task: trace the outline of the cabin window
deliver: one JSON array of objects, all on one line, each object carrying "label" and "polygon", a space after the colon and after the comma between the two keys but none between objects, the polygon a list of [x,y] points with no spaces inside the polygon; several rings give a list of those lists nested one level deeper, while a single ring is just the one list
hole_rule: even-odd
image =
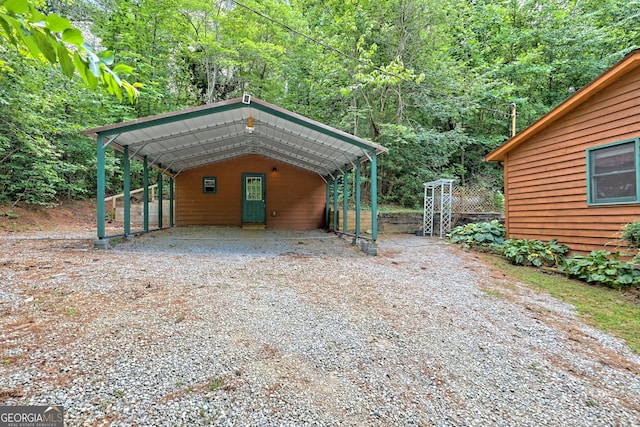
[{"label": "cabin window", "polygon": [[634,139],[604,146],[593,148],[587,151],[588,184],[589,204],[634,203],[638,201],[638,140]]},{"label": "cabin window", "polygon": [[216,177],[203,177],[203,193],[208,194],[213,194],[217,192],[217,181]]}]

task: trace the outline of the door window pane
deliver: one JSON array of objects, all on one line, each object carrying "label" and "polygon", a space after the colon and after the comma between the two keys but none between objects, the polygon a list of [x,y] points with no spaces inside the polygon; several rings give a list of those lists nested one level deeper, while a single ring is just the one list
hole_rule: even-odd
[{"label": "door window pane", "polygon": [[246,193],[246,201],[258,201],[262,200],[262,177],[246,177],[245,185]]}]

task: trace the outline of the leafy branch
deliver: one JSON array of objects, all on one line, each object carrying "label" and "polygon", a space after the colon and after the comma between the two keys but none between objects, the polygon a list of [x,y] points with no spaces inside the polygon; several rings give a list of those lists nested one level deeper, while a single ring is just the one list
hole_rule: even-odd
[{"label": "leafy branch", "polygon": [[118,74],[129,74],[133,69],[129,66],[120,64],[111,69],[114,61],[114,52],[106,51],[97,53],[86,43],[80,30],[74,27],[68,19],[55,14],[46,15],[39,11],[30,0],[0,0],[0,39],[6,40],[26,54],[38,59],[44,59],[52,64],[59,64],[64,74],[71,79],[76,70],[87,86],[94,90],[99,84],[121,101],[123,101],[123,90],[132,104],[138,100],[138,91],[139,83],[132,84],[121,78]]}]

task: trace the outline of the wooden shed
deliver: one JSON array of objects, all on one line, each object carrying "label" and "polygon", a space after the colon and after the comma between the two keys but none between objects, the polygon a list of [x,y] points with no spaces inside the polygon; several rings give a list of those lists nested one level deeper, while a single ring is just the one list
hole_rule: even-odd
[{"label": "wooden shed", "polygon": [[576,252],[584,253],[607,247],[614,250],[624,226],[640,217],[640,166],[639,162],[640,112],[640,51],[633,51],[604,73],[540,119],[488,155],[485,160],[502,162],[504,169],[505,217],[508,237],[545,240],[556,239]]},{"label": "wooden shed", "polygon": [[[170,226],[208,225],[233,226],[252,226],[274,229],[314,229],[329,226],[330,208],[338,210],[338,195],[341,191],[348,196],[342,199],[344,212],[349,201],[356,206],[359,220],[361,164],[370,163],[372,224],[366,226],[372,240],[377,239],[377,155],[386,151],[384,147],[246,95],[239,98],[83,131],[96,139],[98,166],[97,183],[98,240],[108,239],[105,228],[105,148],[110,147],[123,153],[124,197],[124,235],[130,235],[130,162],[136,158],[143,163],[145,181],[144,188],[148,188],[148,172],[154,168],[158,174],[158,194],[169,193]],[[148,216],[148,195],[144,192],[145,214],[144,231],[149,231]],[[163,228],[161,211],[158,228]],[[353,176],[356,182],[349,183],[348,176]],[[359,223],[355,235],[361,237]]]}]

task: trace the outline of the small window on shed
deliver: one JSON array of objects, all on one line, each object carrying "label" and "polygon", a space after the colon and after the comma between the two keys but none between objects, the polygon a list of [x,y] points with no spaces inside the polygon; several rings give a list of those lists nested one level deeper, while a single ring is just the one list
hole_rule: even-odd
[{"label": "small window on shed", "polygon": [[631,203],[638,201],[638,140],[634,139],[587,150],[588,184],[589,204]]},{"label": "small window on shed", "polygon": [[203,193],[210,194],[216,193],[217,191],[217,181],[216,177],[203,177]]}]

